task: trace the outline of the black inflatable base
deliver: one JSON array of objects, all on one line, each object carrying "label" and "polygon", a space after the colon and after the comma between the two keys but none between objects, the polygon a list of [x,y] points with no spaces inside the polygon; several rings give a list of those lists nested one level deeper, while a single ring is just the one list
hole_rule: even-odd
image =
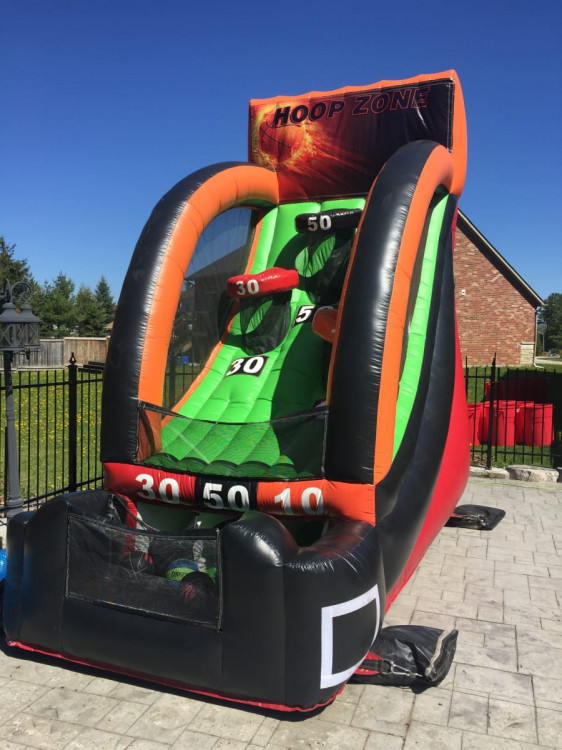
[{"label": "black inflatable base", "polygon": [[[367,522],[344,520],[337,523],[309,545],[302,548],[280,520],[252,510],[212,529],[198,528],[175,532],[140,529],[127,525],[128,517],[108,492],[97,490],[57,497],[33,512],[19,513],[8,524],[9,553],[4,598],[4,628],[8,644],[203,694],[279,710],[309,711],[332,701],[367,654],[386,607],[381,549],[376,528]],[[194,565],[205,562],[206,573]]]}]

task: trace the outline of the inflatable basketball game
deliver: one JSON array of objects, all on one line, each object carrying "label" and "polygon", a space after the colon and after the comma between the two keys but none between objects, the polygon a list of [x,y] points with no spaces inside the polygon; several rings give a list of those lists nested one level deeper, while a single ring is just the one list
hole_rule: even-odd
[{"label": "inflatable basketball game", "polygon": [[468,424],[455,317],[452,260],[457,203],[466,175],[466,130],[462,91],[454,70],[442,74],[250,102],[249,163],[224,163],[201,169],[178,183],[156,205],[135,248],[117,308],[104,379],[102,425],[103,489],[57,497],[34,512],[19,513],[9,524],[4,626],[10,644],[205,694],[278,709],[307,710],[329,703],[374,654],[385,613],[458,503],[468,477]]}]

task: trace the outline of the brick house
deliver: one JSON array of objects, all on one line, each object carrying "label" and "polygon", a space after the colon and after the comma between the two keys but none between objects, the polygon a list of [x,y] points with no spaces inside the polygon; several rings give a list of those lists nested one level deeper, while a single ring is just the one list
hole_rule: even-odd
[{"label": "brick house", "polygon": [[469,365],[490,365],[495,355],[497,364],[516,366],[533,363],[536,332],[536,309],[545,303],[490,243],[463,213],[459,210],[456,234],[454,263],[455,291],[460,343],[463,362],[468,358]]}]

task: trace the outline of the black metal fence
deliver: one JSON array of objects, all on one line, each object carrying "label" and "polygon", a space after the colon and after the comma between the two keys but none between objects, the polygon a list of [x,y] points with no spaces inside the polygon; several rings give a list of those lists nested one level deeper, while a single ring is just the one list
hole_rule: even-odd
[{"label": "black metal fence", "polygon": [[[103,363],[94,362],[78,367],[73,353],[68,366],[60,369],[34,370],[20,369],[12,372],[12,382],[16,420],[21,493],[26,508],[34,508],[51,497],[76,490],[100,487],[103,480],[100,452],[101,400],[103,373]],[[170,408],[187,390],[199,371],[199,366],[185,361],[181,357],[172,359],[167,368],[164,389],[164,404]],[[5,430],[0,430],[0,519],[0,523],[5,522],[8,486]],[[4,395],[5,385],[2,378],[0,389],[0,424],[4,423]]]},{"label": "black metal fence", "polygon": [[525,464],[552,467],[562,467],[562,368],[519,368],[497,367],[494,361],[490,367],[465,367],[465,378],[469,415],[472,463],[490,468],[518,464]]},{"label": "black metal fence", "polygon": [[[99,443],[102,381],[102,368],[94,366],[78,367],[73,355],[67,368],[54,370],[20,370],[11,374],[16,418],[21,491],[26,507],[34,507],[46,499],[62,493],[101,486],[102,468],[99,459]],[[0,464],[0,523],[5,519],[5,500],[8,496],[8,488],[5,430],[0,430],[0,455],[3,459]],[[0,390],[0,423],[4,422],[4,395],[5,385],[2,378]]]},{"label": "black metal fence", "polygon": [[[26,507],[35,507],[48,498],[67,492],[102,486],[102,468],[99,458],[101,413],[102,367],[96,364],[79,367],[73,356],[65,369],[13,372],[13,387],[18,439],[21,491]],[[488,467],[512,464],[527,464],[560,467],[562,463],[562,370],[500,368],[493,363],[488,367],[465,367],[465,378],[469,415],[472,463]],[[169,407],[187,390],[199,371],[199,366],[173,359],[166,373],[164,403]],[[0,523],[4,522],[7,491],[5,433],[0,431]],[[4,384],[2,380],[0,388],[0,423],[4,422]]]}]

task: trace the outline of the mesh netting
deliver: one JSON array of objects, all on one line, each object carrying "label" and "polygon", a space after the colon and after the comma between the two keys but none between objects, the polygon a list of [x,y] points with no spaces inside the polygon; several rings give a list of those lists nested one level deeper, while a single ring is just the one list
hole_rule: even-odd
[{"label": "mesh netting", "polygon": [[70,514],[68,532],[67,596],[122,609],[150,614],[157,617],[219,627],[220,599],[220,565],[219,532],[200,531],[182,535],[140,531],[112,523],[105,519]]},{"label": "mesh netting", "polygon": [[[192,419],[174,414],[164,425],[165,445],[162,452],[147,459],[143,462],[151,466],[200,474],[273,479],[318,478],[323,477],[323,461],[327,408],[323,406],[305,413],[264,422],[252,423],[223,423]],[[148,414],[152,409],[144,404],[144,409]]]},{"label": "mesh netting", "polygon": [[261,354],[275,349],[285,337],[291,325],[290,293],[286,292],[257,298],[252,298],[240,300],[240,326],[242,337],[242,349],[249,354]]},{"label": "mesh netting", "polygon": [[307,246],[296,259],[295,265],[299,273],[299,285],[319,306],[337,304],[340,299],[351,251],[354,234],[354,229],[343,229],[327,235],[312,236],[308,238]]}]

